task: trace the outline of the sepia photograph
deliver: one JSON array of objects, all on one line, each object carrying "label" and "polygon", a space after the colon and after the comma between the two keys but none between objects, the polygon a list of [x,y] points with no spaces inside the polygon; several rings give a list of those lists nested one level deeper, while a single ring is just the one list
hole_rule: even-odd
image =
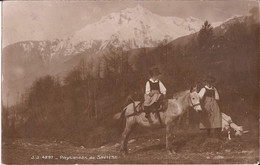
[{"label": "sepia photograph", "polygon": [[1,138],[1,164],[259,164],[259,45],[259,0],[103,0],[7,0],[2,2],[1,83]]}]

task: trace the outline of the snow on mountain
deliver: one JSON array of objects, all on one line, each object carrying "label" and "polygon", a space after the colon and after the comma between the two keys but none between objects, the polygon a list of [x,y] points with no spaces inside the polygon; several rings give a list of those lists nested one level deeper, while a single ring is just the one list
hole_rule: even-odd
[{"label": "snow on mountain", "polygon": [[[165,43],[169,42],[179,37],[193,33],[198,32],[204,21],[193,17],[184,18],[174,17],[166,17],[158,15],[139,5],[133,8],[127,8],[117,13],[111,13],[108,15],[103,17],[95,23],[87,25],[81,29],[61,39],[57,39],[50,41],[40,41],[35,45],[35,43],[30,41],[21,42],[23,48],[26,53],[33,49],[38,51],[44,60],[45,62],[55,58],[61,58],[61,56],[66,58],[92,49],[92,54],[98,53],[110,46],[121,47],[125,50],[144,47],[152,47],[156,46],[163,41]],[[220,24],[220,23],[213,24],[214,27]]]},{"label": "snow on mountain", "polygon": [[243,22],[246,17],[247,16],[239,15],[235,15],[225,20],[224,23],[222,23],[220,27],[223,29],[224,28],[227,26],[233,25],[234,23],[238,22],[242,23],[240,22]]},{"label": "snow on mountain", "polygon": [[133,8],[128,8],[117,13],[111,13],[108,15],[101,18],[98,22],[87,25],[81,29],[69,35],[62,38],[49,41],[24,41],[17,43],[21,49],[22,48],[26,59],[35,58],[32,56],[40,55],[44,63],[48,63],[54,59],[60,60],[69,58],[71,56],[91,50],[91,54],[96,54],[111,46],[116,47],[121,47],[125,50],[129,50],[134,48],[149,47],[157,46],[161,41],[168,42],[184,35],[190,34],[198,31],[203,23],[201,20],[191,17],[184,19],[176,17],[165,17],[155,14],[139,5]]},{"label": "snow on mountain", "polygon": [[118,13],[112,13],[108,15],[101,18],[101,20],[93,24],[90,24],[81,29],[73,34],[71,37],[72,44],[75,45],[83,41],[96,40],[100,40],[108,42],[110,40],[117,40],[121,42],[124,47],[128,43],[127,48],[131,48],[150,47],[155,46],[160,42],[164,40],[173,40],[184,35],[190,34],[198,31],[203,23],[203,21],[196,18],[191,17],[184,19],[176,17],[164,17],[153,13],[147,9],[139,5],[134,8],[128,8]]}]

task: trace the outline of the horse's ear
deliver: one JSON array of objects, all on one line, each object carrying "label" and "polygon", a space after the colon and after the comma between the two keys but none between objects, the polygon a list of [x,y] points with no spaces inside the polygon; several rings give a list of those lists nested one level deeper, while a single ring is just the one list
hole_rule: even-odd
[{"label": "horse's ear", "polygon": [[190,93],[194,92],[193,91],[193,86],[191,86],[190,89]]},{"label": "horse's ear", "polygon": [[191,86],[190,89],[190,93],[194,92],[195,90],[197,93],[197,86]]}]

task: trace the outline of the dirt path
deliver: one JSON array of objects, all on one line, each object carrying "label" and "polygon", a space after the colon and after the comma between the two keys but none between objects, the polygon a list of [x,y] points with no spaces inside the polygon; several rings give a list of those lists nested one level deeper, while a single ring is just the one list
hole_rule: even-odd
[{"label": "dirt path", "polygon": [[64,164],[87,163],[147,163],[151,164],[158,163],[235,163],[257,163],[258,157],[258,148],[248,137],[238,138],[228,141],[227,139],[221,140],[206,138],[197,134],[191,134],[184,136],[180,133],[175,139],[179,139],[172,144],[174,148],[177,152],[177,154],[171,155],[167,154],[165,147],[164,135],[160,135],[159,137],[135,136],[132,140],[131,138],[128,145],[129,155],[124,157],[118,152],[120,147],[119,143],[108,144],[97,148],[87,148],[83,146],[76,146],[68,142],[62,141],[51,141],[35,139],[20,139],[4,142],[2,146],[3,159],[3,163],[10,164],[18,163],[21,164],[43,164],[41,163],[53,164],[60,163]]}]

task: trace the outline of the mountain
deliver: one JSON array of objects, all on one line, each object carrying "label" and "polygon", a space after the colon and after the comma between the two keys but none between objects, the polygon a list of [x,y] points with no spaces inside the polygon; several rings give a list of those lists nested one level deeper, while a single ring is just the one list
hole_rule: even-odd
[{"label": "mountain", "polygon": [[[56,55],[63,54],[64,56],[73,55],[84,51],[91,48],[98,43],[102,43],[99,45],[99,49],[104,49],[108,45],[112,44],[115,46],[123,46],[125,50],[136,48],[147,47],[153,47],[158,45],[162,41],[171,41],[179,37],[193,33],[199,30],[203,22],[202,20],[193,17],[185,18],[185,19],[177,17],[164,17],[153,13],[147,9],[139,5],[135,6],[137,7],[132,8],[128,8],[117,13],[112,13],[106,16],[102,17],[99,21],[92,24],[87,25],[81,29],[60,39],[57,39],[53,41],[47,41],[51,43],[51,52],[50,56],[52,57]],[[25,46],[23,42],[24,47],[30,47],[32,43],[27,43],[30,44]],[[45,44],[43,43],[40,49],[42,49]]]},{"label": "mountain", "polygon": [[[226,19],[224,22],[220,23],[221,22],[211,23],[211,24],[214,28],[213,33],[214,31],[214,35],[219,36],[224,35],[229,28],[236,23],[240,23],[245,22],[246,16],[239,15],[235,15],[230,18]],[[168,43],[168,44],[172,46],[183,45],[187,44],[191,39],[197,36],[198,32],[197,32],[195,33],[194,33],[180,37]]]},{"label": "mountain", "polygon": [[[4,101],[6,104],[7,96],[9,96],[9,102],[14,103],[18,96],[23,93],[24,89],[30,87],[33,81],[40,77],[49,74],[62,76],[72,69],[82,58],[87,59],[93,59],[97,61],[105,54],[109,54],[110,48],[119,47],[126,51],[146,47],[155,47],[162,43],[168,43],[180,37],[192,34],[199,31],[204,21],[191,17],[187,18],[169,17],[165,17],[155,14],[139,5],[133,8],[128,8],[117,13],[112,13],[101,18],[98,22],[87,25],[81,29],[63,38],[50,41],[24,41],[6,46],[3,50],[3,90]],[[212,25],[216,26],[221,23],[215,23]]]},{"label": "mountain", "polygon": [[112,13],[104,17],[99,21],[95,23],[86,26],[80,30],[75,32],[71,37],[73,45],[75,45],[81,42],[86,41],[90,42],[94,40],[100,40],[105,41],[104,46],[112,41],[121,41],[112,43],[119,46],[123,45],[125,49],[130,49],[144,47],[154,47],[163,40],[170,41],[184,35],[190,34],[195,32],[199,30],[203,22],[203,21],[196,18],[191,17],[184,19],[176,17],[164,17],[153,13],[147,9],[139,5],[134,8],[128,8],[118,13]]}]

